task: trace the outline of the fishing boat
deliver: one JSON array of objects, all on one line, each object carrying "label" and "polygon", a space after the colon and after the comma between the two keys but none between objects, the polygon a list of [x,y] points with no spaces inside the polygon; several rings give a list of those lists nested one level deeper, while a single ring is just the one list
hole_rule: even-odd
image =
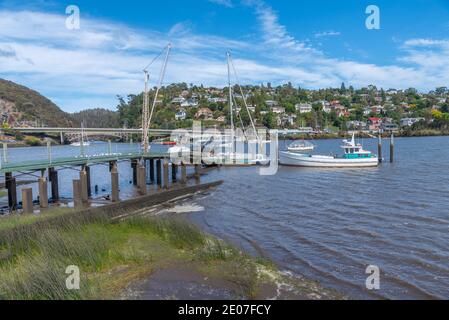
[{"label": "fishing boat", "polygon": [[378,166],[379,162],[378,161],[377,155],[373,154],[369,151],[363,149],[362,145],[355,142],[355,136],[353,135],[351,141],[343,140],[343,145],[341,146],[344,151],[344,155],[342,157],[334,156],[316,155],[292,152],[279,152],[279,160],[280,164],[288,166],[313,167],[327,167],[331,168],[348,167],[373,167]]},{"label": "fishing boat", "polygon": [[316,146],[308,141],[301,140],[303,141],[295,141],[290,144],[287,148],[288,151],[293,152],[310,152],[314,150]]}]

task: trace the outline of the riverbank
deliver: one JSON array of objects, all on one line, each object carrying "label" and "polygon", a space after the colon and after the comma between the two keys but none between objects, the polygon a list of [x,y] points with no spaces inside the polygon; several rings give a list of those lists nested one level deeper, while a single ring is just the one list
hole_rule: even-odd
[{"label": "riverbank", "polygon": [[[279,140],[299,140],[303,139],[310,140],[319,140],[342,139],[346,138],[351,134],[348,132],[339,132],[337,133],[306,134],[284,135],[279,135]],[[408,131],[406,130],[393,133],[395,137],[426,137],[445,136],[449,136],[449,131],[436,130],[432,129],[421,129],[423,130]],[[365,138],[367,139],[375,137],[377,138],[378,134],[369,134],[361,132],[356,134],[358,138]],[[381,133],[382,138],[390,138],[391,133]]]},{"label": "riverbank", "polygon": [[[0,299],[209,299],[213,298],[230,299],[338,299],[344,297],[334,292],[323,288],[318,283],[280,272],[271,262],[252,257],[231,245],[200,230],[179,216],[168,215],[154,216],[151,205],[146,210],[136,204],[164,203],[160,201],[127,201],[121,206],[108,206],[77,211],[70,209],[54,209],[37,216],[11,216],[0,218]],[[76,265],[80,271],[80,290],[70,290],[66,288],[66,267]],[[186,283],[190,284],[191,290],[186,290]]]}]

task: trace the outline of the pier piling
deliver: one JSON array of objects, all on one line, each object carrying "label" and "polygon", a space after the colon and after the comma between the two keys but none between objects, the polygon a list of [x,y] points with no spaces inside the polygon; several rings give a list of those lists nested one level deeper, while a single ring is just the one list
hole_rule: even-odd
[{"label": "pier piling", "polygon": [[23,213],[25,214],[29,214],[33,213],[33,202],[32,189],[30,188],[23,188],[22,191],[22,203]]},{"label": "pier piling", "polygon": [[10,211],[12,211],[16,210],[17,206],[17,197],[16,180],[12,175],[12,173],[5,173],[5,185],[8,191],[8,205],[10,209]]},{"label": "pier piling", "polygon": [[133,172],[133,185],[137,186],[138,182],[137,184],[137,171],[138,161],[136,159],[132,159],[131,161],[131,165]]},{"label": "pier piling", "polygon": [[115,162],[112,163],[111,172],[111,198],[112,202],[118,202],[119,200],[119,178],[118,174],[117,163]]},{"label": "pier piling", "polygon": [[81,199],[84,203],[88,201],[88,195],[87,178],[87,174],[84,167],[80,172],[80,176],[81,194]]},{"label": "pier piling", "polygon": [[150,173],[149,171],[150,178],[150,182],[153,183],[154,183],[154,159],[150,159],[149,162],[149,167]]},{"label": "pier piling", "polygon": [[181,164],[181,184],[185,185],[187,182],[187,173],[186,166],[185,164]]},{"label": "pier piling", "polygon": [[162,172],[161,159],[157,159],[156,162],[156,176],[157,184],[160,188],[162,185]]},{"label": "pier piling", "polygon": [[163,175],[164,189],[169,189],[169,166],[167,161],[164,161],[163,166]]},{"label": "pier piling", "polygon": [[393,163],[394,161],[394,135],[392,132],[390,142],[390,163]]},{"label": "pier piling", "polygon": [[73,180],[73,194],[74,206],[75,208],[79,208],[83,206],[83,202],[81,196],[81,181],[79,180]]},{"label": "pier piling", "polygon": [[382,138],[380,133],[379,133],[378,150],[378,159],[379,163],[382,163],[383,159],[382,158]]},{"label": "pier piling", "polygon": [[53,168],[49,168],[49,179],[51,183],[51,187],[52,199],[54,201],[58,201],[59,199],[59,195],[58,176],[58,172]]},{"label": "pier piling", "polygon": [[23,213],[28,214],[33,213],[33,202],[32,189],[30,188],[23,188],[22,191],[22,205]]},{"label": "pier piling", "polygon": [[88,198],[90,198],[92,197],[91,180],[90,168],[89,166],[85,166],[85,169],[87,177],[87,190]]},{"label": "pier piling", "polygon": [[38,181],[39,189],[39,198],[40,208],[44,208],[42,209],[48,208],[48,185],[47,181],[45,177],[41,177]]},{"label": "pier piling", "polygon": [[147,194],[146,177],[146,170],[145,166],[140,165],[139,164],[137,173],[138,175],[138,186],[139,192],[141,195],[145,195]]},{"label": "pier piling", "polygon": [[201,170],[201,165],[196,164],[194,167],[194,174],[196,182],[198,183],[200,182]]},{"label": "pier piling", "polygon": [[174,163],[173,162],[171,167],[172,169],[172,182],[175,183],[177,182],[177,180],[178,166]]}]

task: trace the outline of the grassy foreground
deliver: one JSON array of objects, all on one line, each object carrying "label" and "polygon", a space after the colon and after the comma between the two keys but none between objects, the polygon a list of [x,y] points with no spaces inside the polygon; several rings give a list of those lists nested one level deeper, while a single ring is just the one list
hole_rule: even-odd
[{"label": "grassy foreground", "polygon": [[[245,298],[265,298],[260,295],[261,288],[270,286],[278,290],[280,285],[288,285],[298,293],[297,298],[334,298],[339,296],[321,289],[316,283],[292,280],[289,276],[279,273],[271,263],[254,259],[222,241],[205,234],[185,221],[173,218],[145,217],[112,218],[107,215],[80,216],[84,213],[65,209],[38,216],[0,217],[0,299],[116,299],[131,284],[151,277],[152,272],[175,266],[186,266],[193,267],[204,276],[223,280],[230,284],[236,297]],[[66,268],[72,265],[78,266],[80,270],[80,290],[67,290],[66,285]]]}]

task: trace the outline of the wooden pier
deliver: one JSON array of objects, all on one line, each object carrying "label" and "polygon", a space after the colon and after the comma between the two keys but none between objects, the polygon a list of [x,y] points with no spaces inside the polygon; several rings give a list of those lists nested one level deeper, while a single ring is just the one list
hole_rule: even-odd
[{"label": "wooden pier", "polygon": [[[8,192],[8,206],[10,211],[17,211],[19,204],[17,200],[17,184],[16,177],[19,175],[34,174],[38,173],[40,176],[38,180],[39,208],[48,208],[50,198],[54,203],[60,200],[58,177],[58,172],[67,169],[79,168],[79,178],[72,181],[74,207],[84,207],[92,197],[91,166],[98,164],[108,164],[111,177],[111,189],[110,202],[120,202],[118,162],[130,161],[132,169],[132,181],[141,196],[147,195],[147,184],[155,183],[161,189],[168,190],[178,182],[178,169],[181,168],[181,174],[180,185],[185,185],[187,181],[186,167],[190,165],[195,167],[194,177],[198,184],[201,165],[194,165],[170,162],[170,153],[156,153],[152,152],[147,154],[141,153],[130,153],[104,154],[92,156],[80,156],[69,158],[62,158],[47,160],[26,161],[3,164],[0,170],[5,176],[5,186]],[[32,189],[27,188],[22,190],[22,203],[21,208],[24,213],[32,213],[34,205]],[[48,195],[48,184],[50,184],[51,199]]]}]

